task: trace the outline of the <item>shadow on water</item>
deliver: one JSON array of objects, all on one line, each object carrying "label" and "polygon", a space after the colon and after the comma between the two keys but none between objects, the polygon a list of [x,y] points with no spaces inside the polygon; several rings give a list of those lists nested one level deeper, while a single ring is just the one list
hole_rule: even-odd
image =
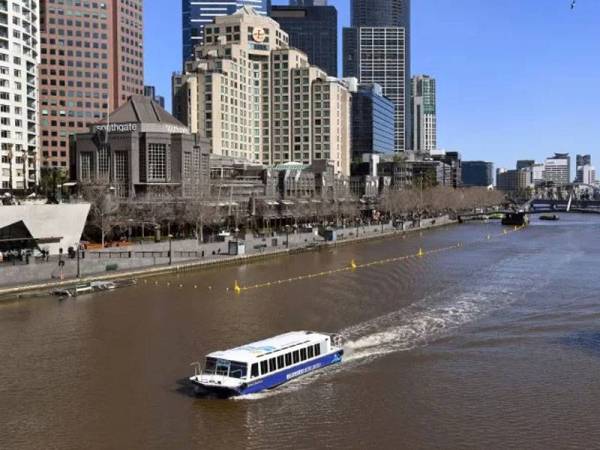
[{"label": "shadow on water", "polygon": [[595,356],[600,357],[600,331],[580,331],[558,339],[558,341],[561,345],[584,351]]}]

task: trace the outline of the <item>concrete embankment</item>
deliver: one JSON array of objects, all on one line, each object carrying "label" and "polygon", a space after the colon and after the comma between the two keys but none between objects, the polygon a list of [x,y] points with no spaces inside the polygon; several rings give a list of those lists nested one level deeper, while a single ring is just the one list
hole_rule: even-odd
[{"label": "concrete embankment", "polygon": [[[71,288],[77,285],[98,281],[106,281],[145,278],[171,273],[179,273],[225,266],[250,264],[254,262],[312,251],[373,240],[390,238],[407,233],[412,233],[434,228],[455,224],[456,221],[445,216],[440,218],[422,220],[420,226],[380,231],[374,229],[372,233],[355,237],[351,230],[347,229],[341,233],[342,238],[336,241],[328,242],[313,243],[292,248],[279,248],[238,256],[223,256],[217,259],[205,260],[191,260],[170,265],[164,265],[129,269],[117,272],[92,274],[78,279],[72,278],[61,281],[42,281],[0,288],[0,301],[10,301],[39,293],[44,295],[56,289],[64,289]],[[352,235],[346,238],[345,234]]]}]

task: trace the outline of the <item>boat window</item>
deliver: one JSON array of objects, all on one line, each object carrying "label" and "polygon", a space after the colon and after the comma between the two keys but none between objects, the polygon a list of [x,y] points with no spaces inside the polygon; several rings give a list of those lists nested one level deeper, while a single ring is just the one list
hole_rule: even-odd
[{"label": "boat window", "polygon": [[314,357],[314,350],[313,346],[309,346],[307,349],[308,357],[309,359]]},{"label": "boat window", "polygon": [[217,360],[216,369],[216,374],[222,376],[229,376],[229,371],[231,362],[227,360],[223,360],[219,359]]},{"label": "boat window", "polygon": [[307,355],[306,348],[302,348],[301,350],[300,348],[300,357],[301,361],[305,361],[307,359]]},{"label": "boat window", "polygon": [[229,376],[233,378],[245,378],[247,375],[247,364],[245,363],[238,362],[232,361],[230,364],[230,369]]},{"label": "boat window", "polygon": [[252,364],[251,372],[251,376],[253,377],[257,377],[259,376],[259,372],[258,363],[253,363],[255,364]]},{"label": "boat window", "polygon": [[216,370],[216,366],[217,360],[214,358],[206,358],[205,368],[204,369],[204,373],[211,374],[215,374]]},{"label": "boat window", "polygon": [[294,364],[299,362],[299,351],[297,350],[293,352],[293,360]]},{"label": "boat window", "polygon": [[268,371],[268,361],[266,360],[260,362],[261,370],[261,374],[263,375],[267,373]]},{"label": "boat window", "polygon": [[271,358],[269,361],[269,371],[271,372],[277,370],[276,362],[276,358]]},{"label": "boat window", "polygon": [[320,344],[315,344],[314,347],[315,356],[319,356],[321,352],[320,349]]},{"label": "boat window", "polygon": [[285,367],[284,364],[284,357],[285,356],[281,355],[277,357],[277,365],[278,369],[281,369]]},{"label": "boat window", "polygon": [[292,355],[291,353],[287,353],[285,356],[285,364],[286,366],[290,366],[292,363]]}]

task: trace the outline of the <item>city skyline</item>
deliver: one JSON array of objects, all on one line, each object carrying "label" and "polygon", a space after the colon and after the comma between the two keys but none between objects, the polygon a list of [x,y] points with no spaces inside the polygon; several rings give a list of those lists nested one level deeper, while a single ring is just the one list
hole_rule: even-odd
[{"label": "city skyline", "polygon": [[[549,5],[537,1],[525,2],[510,0],[501,5],[470,0],[452,1],[448,0],[412,2],[412,73],[428,73],[438,80],[438,147],[460,150],[466,160],[482,159],[494,161],[497,167],[512,167],[517,159],[530,158],[542,161],[553,152],[596,153],[595,142],[600,142],[600,134],[593,125],[598,119],[598,113],[591,108],[600,95],[588,89],[589,83],[600,75],[600,66],[588,56],[597,53],[600,40],[600,31],[595,29],[595,20],[600,14],[600,4],[580,1],[574,10],[569,10],[569,1],[557,1]],[[146,84],[156,84],[158,93],[167,97],[167,109],[170,110],[170,74],[181,67],[181,54],[173,50],[181,48],[180,7],[169,8],[156,0],[148,0],[145,4],[146,30],[157,29],[166,22],[173,23],[172,33],[146,33]],[[329,0],[329,4],[338,8],[339,28],[349,25],[349,1]],[[572,107],[568,109],[555,107],[568,101]],[[551,38],[558,47],[548,48],[547,43]],[[561,41],[554,41],[556,33],[561,35]],[[512,30],[509,36],[504,35],[508,26]],[[285,0],[272,4],[288,4]],[[569,114],[577,108],[578,115]]]}]

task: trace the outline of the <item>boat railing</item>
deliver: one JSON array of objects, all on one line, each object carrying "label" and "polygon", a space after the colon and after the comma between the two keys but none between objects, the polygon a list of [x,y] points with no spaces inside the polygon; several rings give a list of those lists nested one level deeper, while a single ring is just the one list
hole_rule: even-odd
[{"label": "boat railing", "polygon": [[203,380],[210,383],[215,383],[222,384],[226,380],[230,378],[230,377],[224,374],[209,372],[202,370],[202,362],[195,362],[190,364],[194,369],[194,377],[203,377]]},{"label": "boat railing", "polygon": [[202,375],[202,363],[200,362],[195,362],[191,363],[191,366],[194,367],[194,376],[198,377],[198,376]]}]

